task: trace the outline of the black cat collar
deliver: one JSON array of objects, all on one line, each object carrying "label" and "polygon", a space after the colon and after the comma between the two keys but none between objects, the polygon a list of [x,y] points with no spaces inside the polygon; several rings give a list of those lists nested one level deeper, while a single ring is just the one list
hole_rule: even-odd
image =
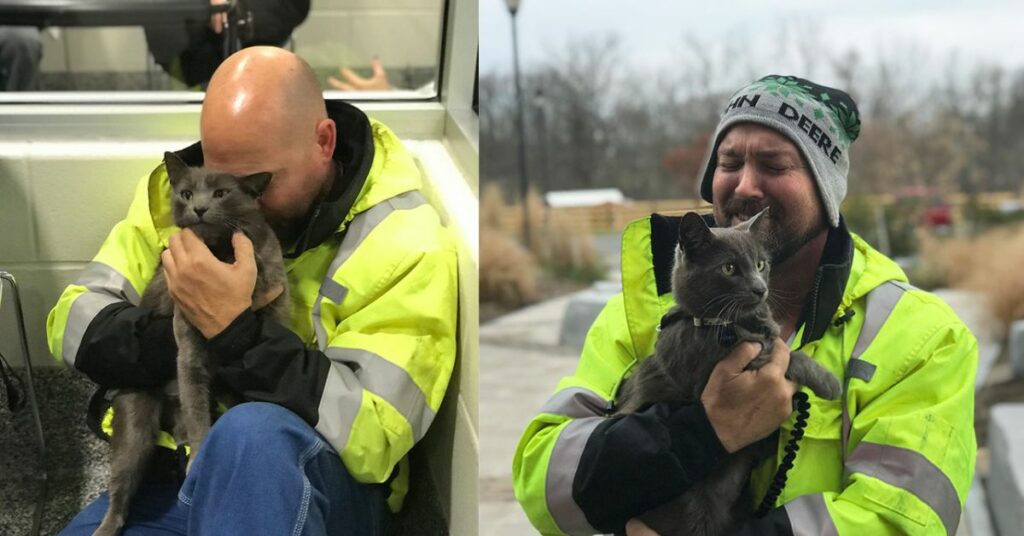
[{"label": "black cat collar", "polygon": [[694,317],[693,322],[695,327],[718,326],[725,326],[729,325],[733,323],[733,321],[724,319],[716,318],[700,318]]},{"label": "black cat collar", "polygon": [[658,327],[659,331],[663,330],[672,324],[684,320],[692,320],[694,327],[704,327],[727,326],[735,323],[731,320],[716,318],[702,318],[694,316],[682,310],[674,310],[663,316]]},{"label": "black cat collar", "polygon": [[657,330],[662,331],[674,323],[685,320],[692,321],[695,327],[716,327],[721,328],[716,331],[717,340],[719,344],[724,347],[730,347],[734,345],[739,341],[735,330],[729,327],[734,321],[717,318],[700,318],[689,314],[682,310],[674,310],[663,316]]}]

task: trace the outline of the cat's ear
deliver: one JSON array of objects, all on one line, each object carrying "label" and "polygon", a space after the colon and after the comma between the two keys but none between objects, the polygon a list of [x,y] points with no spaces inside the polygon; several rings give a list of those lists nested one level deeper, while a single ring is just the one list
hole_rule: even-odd
[{"label": "cat's ear", "polygon": [[679,244],[685,255],[690,256],[698,253],[713,242],[713,234],[702,216],[694,212],[690,212],[683,216],[680,222],[679,229]]},{"label": "cat's ear", "polygon": [[186,177],[188,174],[188,165],[175,154],[171,152],[165,152],[164,160],[169,180],[173,188],[179,179]]},{"label": "cat's ear", "polygon": [[257,199],[262,196],[272,177],[272,173],[267,172],[258,173],[239,178],[238,180],[243,190],[252,197]]},{"label": "cat's ear", "polygon": [[754,214],[751,218],[736,225],[734,229],[737,231],[743,231],[759,235],[768,229],[768,207],[765,207],[761,212]]},{"label": "cat's ear", "polygon": [[738,230],[750,232],[758,236],[763,236],[764,232],[767,231],[769,222],[769,207],[767,207],[749,219],[741,223],[734,228]]}]

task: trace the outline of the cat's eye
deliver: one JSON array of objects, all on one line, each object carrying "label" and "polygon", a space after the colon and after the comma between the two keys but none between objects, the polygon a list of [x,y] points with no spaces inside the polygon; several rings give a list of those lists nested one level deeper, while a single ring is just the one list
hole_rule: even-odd
[{"label": "cat's eye", "polygon": [[215,198],[220,198],[224,196],[227,192],[227,190],[223,189],[218,189],[214,191],[213,196]]},{"label": "cat's eye", "polygon": [[183,190],[180,195],[186,200],[190,200],[192,197],[192,192],[189,190]]},{"label": "cat's eye", "polygon": [[759,260],[756,265],[756,268],[758,272],[764,271],[764,270],[767,266],[767,262],[763,260]]},{"label": "cat's eye", "polygon": [[722,271],[725,275],[730,276],[734,274],[736,269],[735,265],[731,263],[727,263],[727,264],[722,265]]}]

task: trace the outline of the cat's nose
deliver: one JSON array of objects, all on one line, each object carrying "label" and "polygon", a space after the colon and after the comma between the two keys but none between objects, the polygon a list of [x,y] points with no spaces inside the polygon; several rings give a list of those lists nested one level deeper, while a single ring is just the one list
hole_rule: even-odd
[{"label": "cat's nose", "polygon": [[194,211],[199,218],[201,219],[208,209],[206,208],[195,208]]},{"label": "cat's nose", "polygon": [[763,299],[767,293],[767,288],[760,287],[758,288],[754,288],[752,289],[752,293],[759,299]]}]

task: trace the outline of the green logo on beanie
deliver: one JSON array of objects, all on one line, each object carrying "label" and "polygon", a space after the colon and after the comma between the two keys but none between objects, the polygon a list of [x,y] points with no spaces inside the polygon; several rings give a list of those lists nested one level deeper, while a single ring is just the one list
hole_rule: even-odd
[{"label": "green logo on beanie", "polygon": [[821,119],[827,113],[830,117],[834,126],[830,126],[831,133],[837,137],[837,141],[846,149],[859,136],[860,130],[859,110],[850,96],[843,91],[819,85],[802,78],[791,76],[770,75],[762,78],[744,90],[760,89],[781,99],[791,100],[802,106],[813,106],[815,119]]}]

